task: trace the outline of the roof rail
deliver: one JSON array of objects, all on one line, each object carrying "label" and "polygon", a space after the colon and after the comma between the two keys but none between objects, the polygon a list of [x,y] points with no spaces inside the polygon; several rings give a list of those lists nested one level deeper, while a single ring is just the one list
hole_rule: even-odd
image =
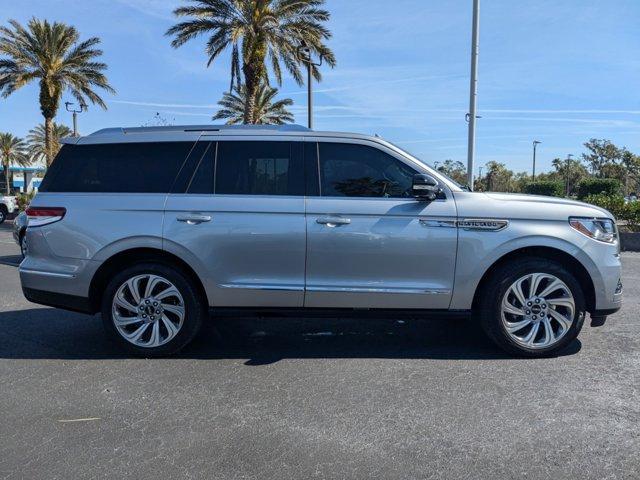
[{"label": "roof rail", "polygon": [[108,128],[99,130],[91,134],[91,136],[106,135],[152,133],[198,132],[258,131],[283,132],[298,132],[311,131],[304,126],[293,124],[286,124],[284,125],[185,125],[167,126],[145,127]]}]

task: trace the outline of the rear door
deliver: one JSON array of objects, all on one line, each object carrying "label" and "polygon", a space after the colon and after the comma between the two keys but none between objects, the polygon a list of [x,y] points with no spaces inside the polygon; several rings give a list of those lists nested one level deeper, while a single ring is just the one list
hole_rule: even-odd
[{"label": "rear door", "polygon": [[230,140],[200,141],[197,151],[201,154],[190,178],[177,181],[179,190],[168,196],[164,227],[165,248],[185,256],[205,272],[203,280],[211,303],[218,307],[302,307],[304,297],[304,276],[306,239],[304,209],[304,170],[302,158],[302,142],[272,140]]},{"label": "rear door", "polygon": [[308,239],[305,307],[365,308],[405,308],[448,309],[452,295],[457,244],[456,209],[452,195],[446,188],[442,198],[432,202],[416,201],[411,195],[412,178],[415,173],[425,173],[399,158],[395,152],[381,145],[365,142],[322,141],[313,148],[307,147],[306,152],[315,151],[317,155],[307,155],[308,176],[317,175],[320,196],[307,198],[307,223]]}]

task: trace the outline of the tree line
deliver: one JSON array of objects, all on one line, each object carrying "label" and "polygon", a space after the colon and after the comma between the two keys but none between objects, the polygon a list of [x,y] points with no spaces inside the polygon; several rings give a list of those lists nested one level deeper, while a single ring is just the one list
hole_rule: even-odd
[{"label": "tree line", "polygon": [[[585,152],[577,158],[555,158],[552,162],[552,171],[536,175],[535,179],[527,172],[513,172],[504,163],[490,161],[482,169],[482,175],[475,179],[474,189],[478,191],[492,191],[522,193],[542,193],[568,197],[579,196],[579,186],[590,178],[615,180],[621,193],[627,196],[638,193],[640,189],[640,156],[633,153],[626,148],[617,146],[609,140],[593,138],[584,143]],[[462,162],[450,160],[435,163],[436,169],[464,185],[467,181],[467,168]]]}]

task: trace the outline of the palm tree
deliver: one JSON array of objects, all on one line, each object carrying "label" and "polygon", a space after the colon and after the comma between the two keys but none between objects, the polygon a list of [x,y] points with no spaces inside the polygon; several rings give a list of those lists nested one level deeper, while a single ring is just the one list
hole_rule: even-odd
[{"label": "palm tree", "polygon": [[[28,146],[28,153],[32,162],[36,162],[46,158],[46,130],[44,124],[40,124],[30,130],[26,138]],[[72,136],[73,134],[72,130],[67,126],[53,122],[53,129],[52,152],[54,158],[60,148],[60,139]]]},{"label": "palm tree", "polygon": [[[288,98],[275,101],[274,100],[278,93],[278,89],[271,87],[264,82],[258,89],[255,100],[254,109],[251,114],[255,124],[261,124],[280,125],[294,122],[294,116],[286,107],[293,105],[293,100]],[[217,120],[226,119],[228,125],[241,124],[244,120],[244,113],[246,109],[247,97],[247,90],[245,85],[241,85],[235,93],[225,93],[222,99],[218,103],[222,108],[213,116],[213,120]]]},{"label": "palm tree", "polygon": [[[298,53],[300,46],[305,44],[313,55],[321,56],[328,65],[335,66],[335,55],[323,42],[332,36],[323,24],[331,18],[329,12],[321,8],[325,0],[185,0],[192,4],[174,9],[175,16],[189,18],[170,28],[166,34],[173,37],[172,46],[176,48],[201,35],[209,35],[206,47],[208,66],[227,48],[231,48],[231,93],[235,80],[237,90],[241,82],[240,77],[242,73],[247,94],[243,123],[257,123],[252,115],[258,90],[262,82],[268,80],[267,62],[280,86],[282,82],[282,64],[300,86],[304,83],[300,67],[301,59]],[[317,67],[313,67],[313,75],[318,81],[322,78]]]},{"label": "palm tree", "polygon": [[53,122],[63,93],[67,89],[80,104],[86,104],[88,100],[106,110],[106,105],[100,96],[94,91],[94,86],[111,93],[115,93],[102,72],[108,67],[97,60],[103,52],[95,48],[101,41],[96,36],[81,42],[79,32],[73,27],[65,24],[32,18],[26,28],[13,19],[9,21],[11,27],[0,27],[0,92],[5,98],[34,80],[39,80],[39,102],[45,125],[45,149],[47,165],[51,164],[54,154],[54,129]]},{"label": "palm tree", "polygon": [[14,136],[9,133],[0,133],[0,157],[5,175],[6,189],[6,194],[10,196],[10,167],[12,164],[16,164],[24,166],[29,164],[29,158],[26,152],[26,145],[22,139]]}]

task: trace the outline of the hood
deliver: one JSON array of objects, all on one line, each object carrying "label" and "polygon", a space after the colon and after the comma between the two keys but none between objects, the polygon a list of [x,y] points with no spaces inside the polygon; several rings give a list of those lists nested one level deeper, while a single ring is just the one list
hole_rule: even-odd
[{"label": "hood", "polygon": [[614,218],[612,214],[606,210],[599,207],[578,201],[555,197],[520,194],[490,192],[486,193],[456,192],[456,199],[461,216],[508,218],[564,219],[571,216],[600,217]]}]

